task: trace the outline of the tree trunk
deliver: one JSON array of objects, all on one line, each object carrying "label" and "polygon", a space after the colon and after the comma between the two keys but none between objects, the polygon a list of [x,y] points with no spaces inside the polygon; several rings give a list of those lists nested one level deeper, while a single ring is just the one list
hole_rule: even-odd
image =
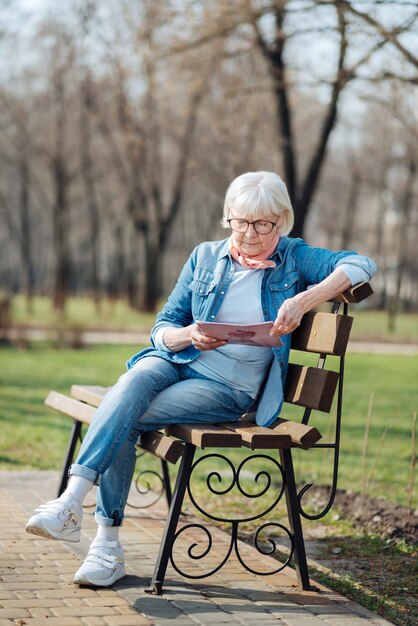
[{"label": "tree trunk", "polygon": [[161,295],[162,270],[164,247],[160,246],[160,238],[156,232],[148,232],[145,238],[145,257],[144,261],[145,277],[143,309],[148,312],[152,312],[156,311],[158,304],[158,300]]},{"label": "tree trunk", "polygon": [[71,266],[69,235],[69,227],[68,182],[68,176],[63,162],[61,158],[56,158],[53,162],[53,167],[55,200],[53,209],[54,231],[55,261],[54,295],[53,298],[54,308],[63,314],[65,310],[65,306],[68,295],[70,282]]},{"label": "tree trunk", "polygon": [[311,203],[319,183],[320,175],[325,159],[329,139],[337,120],[337,109],[339,97],[342,89],[346,81],[341,75],[336,80],[326,116],[324,120],[318,144],[311,159],[305,179],[301,188],[301,193],[297,198],[294,206],[295,220],[292,236],[297,237],[303,237],[305,225]]},{"label": "tree trunk", "polygon": [[295,144],[292,126],[292,115],[287,85],[287,79],[285,63],[283,58],[285,45],[286,41],[284,33],[283,26],[285,15],[285,11],[283,8],[276,11],[276,47],[274,52],[270,56],[270,60],[272,65],[271,69],[275,86],[274,88],[276,97],[277,115],[280,132],[281,147],[283,151],[284,171],[284,175],[290,198],[293,204],[295,202],[297,190],[297,164],[295,152]]},{"label": "tree trunk", "polygon": [[34,277],[32,258],[32,249],[31,232],[29,216],[30,180],[30,173],[28,161],[25,154],[22,158],[19,164],[20,186],[20,226],[21,230],[20,243],[21,257],[23,276],[24,291],[26,298],[26,306],[28,314],[32,311],[33,301]]},{"label": "tree trunk", "polygon": [[51,172],[53,181],[53,190],[54,196],[53,211],[55,258],[55,271],[53,297],[54,308],[63,315],[65,311],[65,306],[69,291],[71,268],[70,245],[69,237],[70,233],[69,204],[69,193],[70,177],[66,151],[67,128],[68,124],[68,102],[66,98],[65,82],[67,67],[57,65],[54,69],[52,79],[52,85],[54,92],[54,120],[53,137],[54,145],[50,161]]},{"label": "tree trunk", "polygon": [[387,194],[389,193],[388,174],[390,167],[390,163],[385,159],[382,165],[379,181],[380,196],[378,210],[376,220],[376,228],[375,250],[376,258],[379,268],[380,281],[382,286],[379,295],[378,310],[386,310],[387,306],[387,271],[385,258],[384,241],[384,227],[386,220],[386,215],[389,208]]},{"label": "tree trunk", "polygon": [[349,196],[344,216],[341,238],[341,249],[349,249],[352,240],[355,227],[361,184],[361,177],[359,171],[356,169],[353,173],[351,181]]},{"label": "tree trunk", "polygon": [[411,211],[413,196],[413,189],[416,172],[416,162],[412,147],[408,165],[408,175],[403,196],[401,208],[401,215],[399,233],[398,256],[395,293],[389,304],[388,313],[388,329],[391,333],[395,330],[396,322],[396,317],[401,307],[401,293],[403,280],[407,263],[408,253],[408,249],[407,242],[410,225]]},{"label": "tree trunk", "polygon": [[97,311],[100,312],[101,302],[101,288],[99,276],[99,254],[100,232],[100,215],[95,184],[94,167],[91,148],[91,116],[94,103],[93,98],[91,78],[88,75],[82,83],[82,104],[80,120],[80,128],[81,170],[82,178],[85,191],[88,212],[90,221],[89,228],[90,232],[89,239],[91,251],[91,264],[90,285],[93,295]]},{"label": "tree trunk", "polygon": [[108,278],[107,293],[113,299],[120,299],[122,296],[127,294],[130,302],[129,292],[129,270],[127,266],[127,261],[129,258],[129,250],[125,249],[124,233],[121,224],[116,224],[113,230],[113,236],[115,253],[110,257],[109,280]]}]

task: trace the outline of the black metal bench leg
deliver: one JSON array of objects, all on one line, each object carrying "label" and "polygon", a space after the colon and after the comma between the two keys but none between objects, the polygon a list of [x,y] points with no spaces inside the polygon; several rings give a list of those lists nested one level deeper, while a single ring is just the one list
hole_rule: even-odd
[{"label": "black metal bench leg", "polygon": [[294,537],[294,559],[298,582],[303,590],[312,590],[310,583],[301,521],[299,501],[297,495],[291,451],[290,449],[280,450],[280,456],[285,475],[285,493],[287,509],[290,527]]},{"label": "black metal bench leg", "polygon": [[169,473],[168,464],[166,460],[161,460],[161,468],[165,493],[166,498],[168,507],[170,507],[172,499],[172,494],[170,477]]},{"label": "black metal bench leg", "polygon": [[82,422],[74,420],[72,430],[70,436],[64,463],[57,497],[58,497],[65,491],[68,481],[68,471],[73,461],[74,454],[77,442],[81,437]]},{"label": "black metal bench leg", "polygon": [[150,588],[145,591],[161,596],[166,571],[172,548],[185,493],[190,476],[191,468],[196,448],[197,447],[191,444],[186,444],[178,474],[163,535],[161,541]]}]

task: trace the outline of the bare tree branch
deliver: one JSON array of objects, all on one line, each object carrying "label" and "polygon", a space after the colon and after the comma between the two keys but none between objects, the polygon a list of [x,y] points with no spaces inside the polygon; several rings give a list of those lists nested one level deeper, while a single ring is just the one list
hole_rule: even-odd
[{"label": "bare tree branch", "polygon": [[411,64],[418,68],[418,57],[414,56],[398,39],[398,35],[406,29],[410,25],[414,23],[418,18],[418,11],[408,22],[405,26],[396,28],[392,30],[388,29],[376,19],[372,17],[369,13],[365,13],[360,11],[353,6],[352,3],[347,0],[339,0],[340,4],[346,8],[346,10],[360,18],[377,30],[382,37],[393,44]]}]

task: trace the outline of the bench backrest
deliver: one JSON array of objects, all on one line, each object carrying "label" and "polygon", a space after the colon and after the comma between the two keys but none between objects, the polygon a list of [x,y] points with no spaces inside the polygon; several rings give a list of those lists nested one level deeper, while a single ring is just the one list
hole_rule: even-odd
[{"label": "bench backrest", "polygon": [[[290,362],[288,372],[285,389],[285,402],[304,407],[306,411],[301,421],[307,424],[311,410],[330,412],[338,383],[342,386],[343,364],[353,320],[348,314],[348,302],[359,302],[373,293],[368,283],[362,283],[353,287],[333,302],[331,312],[310,312],[305,315],[299,328],[293,332],[291,346],[293,350],[309,353],[314,353],[319,356],[315,366],[300,365]],[[339,358],[338,371],[325,369],[326,356],[335,356]],[[340,306],[344,303],[343,315],[338,313]]]},{"label": "bench backrest", "polygon": [[293,350],[318,354],[320,357],[316,366],[311,366],[289,363],[285,392],[285,401],[289,403],[320,411],[329,412],[331,408],[340,373],[325,369],[325,356],[333,355],[342,358],[345,353],[353,320],[351,316],[332,313],[317,312],[305,314],[300,327],[293,333],[291,346]]}]

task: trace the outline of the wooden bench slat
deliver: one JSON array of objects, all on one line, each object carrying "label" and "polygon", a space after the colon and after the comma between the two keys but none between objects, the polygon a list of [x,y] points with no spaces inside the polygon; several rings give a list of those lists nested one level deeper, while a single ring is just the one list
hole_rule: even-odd
[{"label": "wooden bench slat", "polygon": [[287,433],[272,432],[269,428],[265,428],[258,425],[232,422],[233,423],[223,423],[221,426],[240,435],[242,439],[242,444],[247,447],[257,449],[285,449],[290,448],[292,443],[291,436]]},{"label": "wooden bench slat", "polygon": [[282,418],[278,418],[269,429],[276,433],[280,433],[288,434],[290,437],[293,445],[305,449],[311,448],[322,436],[318,430],[314,427]]},{"label": "wooden bench slat", "polygon": [[[254,433],[259,433],[261,442],[262,442],[261,435],[264,433],[268,445],[248,445],[248,447],[271,449],[277,448],[278,449],[295,446],[308,449],[314,445],[322,436],[318,430],[314,427],[282,418],[277,419],[271,426],[267,428],[259,427],[255,425],[255,419],[256,413],[246,413],[240,421],[229,424],[225,423],[221,424],[226,428],[230,428],[242,435],[243,442],[249,442],[252,433],[251,426],[255,429]],[[290,438],[291,446],[282,445],[279,439],[279,445],[274,445],[276,435],[282,435]],[[256,437],[253,442],[258,442]],[[248,431],[247,437],[244,433]]]},{"label": "wooden bench slat", "polygon": [[318,312],[310,312],[305,314],[300,325],[292,334],[292,349],[321,353],[329,355],[343,356],[346,350],[353,321],[353,318],[347,315],[338,315],[330,313]]},{"label": "wooden bench slat", "polygon": [[325,412],[330,412],[335,391],[339,377],[338,373],[333,371],[311,367],[293,364],[289,364],[284,398],[286,402],[297,405]]},{"label": "wooden bench slat", "polygon": [[202,448],[207,447],[241,447],[242,443],[242,439],[240,435],[224,428],[211,425],[205,425],[195,424],[191,425],[185,424],[177,424],[169,426],[165,429],[168,434],[181,439]]},{"label": "wooden bench slat", "polygon": [[45,404],[50,407],[61,413],[86,424],[90,424],[92,418],[96,412],[96,408],[95,408],[77,400],[64,395],[58,392],[51,391],[48,395],[45,401]]},{"label": "wooden bench slat", "polygon": [[184,451],[185,445],[180,441],[167,436],[157,431],[149,431],[141,435],[136,445],[136,449],[142,449],[150,453],[159,458],[175,464],[182,455]]},{"label": "wooden bench slat", "polygon": [[72,385],[71,390],[71,397],[82,401],[97,407],[99,406],[104,396],[108,392],[109,387],[98,386],[82,385]]}]

